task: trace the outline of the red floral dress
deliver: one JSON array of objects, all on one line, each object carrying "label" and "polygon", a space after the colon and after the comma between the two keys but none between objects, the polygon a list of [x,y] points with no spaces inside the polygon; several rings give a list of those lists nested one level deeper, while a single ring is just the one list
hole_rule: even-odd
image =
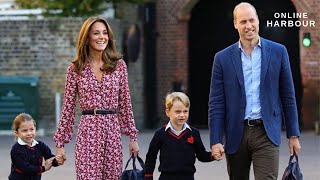
[{"label": "red floral dress", "polygon": [[121,175],[123,162],[122,161],[122,148],[121,133],[128,135],[131,140],[136,140],[138,131],[135,126],[132,109],[127,76],[127,68],[124,60],[119,60],[115,71],[104,73],[101,82],[98,81],[92,71],[89,63],[87,63],[84,69],[79,76],[75,71],[72,63],[68,68],[66,79],[64,99],[61,117],[58,128],[54,135],[54,139],[57,147],[62,147],[72,139],[73,127],[75,120],[76,99],[78,95],[81,112],[84,110],[103,109],[118,109],[118,114],[98,115],[82,115],[80,120],[76,138],[75,156],[76,174],[78,180],[119,180]]}]

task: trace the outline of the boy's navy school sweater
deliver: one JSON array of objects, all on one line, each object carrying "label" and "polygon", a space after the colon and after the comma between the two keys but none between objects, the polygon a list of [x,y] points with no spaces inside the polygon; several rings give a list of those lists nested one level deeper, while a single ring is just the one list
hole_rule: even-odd
[{"label": "boy's navy school sweater", "polygon": [[145,169],[145,180],[153,180],[153,172],[155,168],[158,151],[160,150],[160,157],[159,155],[160,164],[158,170],[162,173],[172,173],[193,174],[197,171],[194,165],[196,158],[202,162],[209,162],[214,160],[211,154],[211,152],[207,152],[204,146],[200,136],[199,130],[189,125],[191,129],[186,129],[178,136],[173,133],[170,128],[165,131],[165,126],[161,128],[156,131],[153,138],[150,143],[148,152],[146,156]]},{"label": "boy's navy school sweater", "polygon": [[[43,162],[43,158],[46,160],[54,156],[51,152],[50,148],[47,145],[40,141],[38,141],[38,144],[32,147],[30,147],[26,145],[20,145],[17,141],[13,146],[11,152],[11,162],[12,160],[11,169],[11,173],[9,176],[9,180],[41,180],[41,173],[45,172],[45,168],[46,167],[42,166]],[[58,164],[54,158],[52,165],[53,163],[53,166],[58,166]]]}]

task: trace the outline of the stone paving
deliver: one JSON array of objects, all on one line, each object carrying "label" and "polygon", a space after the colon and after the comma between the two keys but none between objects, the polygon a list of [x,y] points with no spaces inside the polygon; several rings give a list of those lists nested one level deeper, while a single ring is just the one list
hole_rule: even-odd
[{"label": "stone paving", "polygon": [[[301,153],[299,157],[300,165],[305,180],[320,180],[320,136],[311,131],[309,132],[303,132],[300,141],[302,146]],[[74,139],[66,146],[67,155],[68,159],[64,165],[56,168],[54,167],[49,171],[44,173],[42,177],[43,180],[75,180],[74,157]],[[207,163],[196,162],[197,171],[195,175],[195,180],[227,180],[228,178],[225,159],[224,160]],[[0,136],[0,140],[1,144],[0,149],[0,158],[1,162],[0,169],[0,180],[6,180],[10,170],[10,149],[14,142],[13,136]],[[287,165],[289,158],[289,154],[287,145],[288,143],[284,131],[282,134],[282,144],[280,148],[280,152],[279,179],[281,179],[283,171]],[[154,130],[146,130],[139,133],[140,156],[145,160],[145,155],[146,155],[149,143],[153,135]],[[55,151],[52,136],[37,137],[37,139],[46,142],[53,152]],[[209,149],[209,134],[208,130],[201,130],[201,136],[208,151]],[[128,139],[125,135],[123,138],[124,144],[124,163],[126,162],[129,156],[128,149]],[[155,173],[155,180],[159,175],[156,168]],[[252,173],[250,179],[254,179]]]}]

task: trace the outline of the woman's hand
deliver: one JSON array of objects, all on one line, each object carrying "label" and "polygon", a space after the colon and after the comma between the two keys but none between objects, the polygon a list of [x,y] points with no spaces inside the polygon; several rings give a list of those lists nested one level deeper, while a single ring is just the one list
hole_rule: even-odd
[{"label": "woman's hand", "polygon": [[63,165],[66,160],[66,155],[65,151],[63,147],[59,148],[56,148],[56,156],[55,156],[57,161],[59,165]]},{"label": "woman's hand", "polygon": [[129,152],[131,157],[132,153],[135,157],[138,155],[139,151],[139,146],[137,142],[138,141],[130,141],[129,144]]}]

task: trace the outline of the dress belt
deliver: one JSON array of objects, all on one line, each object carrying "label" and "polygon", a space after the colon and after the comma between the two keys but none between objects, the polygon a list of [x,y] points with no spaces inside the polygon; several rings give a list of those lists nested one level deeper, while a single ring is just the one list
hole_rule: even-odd
[{"label": "dress belt", "polygon": [[245,125],[250,126],[259,126],[263,124],[263,120],[261,118],[259,119],[252,119],[248,120],[250,119],[245,119],[244,122]]},{"label": "dress belt", "polygon": [[86,110],[82,111],[82,115],[93,115],[100,114],[104,115],[109,114],[116,114],[118,113],[117,109],[105,109],[107,110],[103,109],[96,109],[92,110]]}]

